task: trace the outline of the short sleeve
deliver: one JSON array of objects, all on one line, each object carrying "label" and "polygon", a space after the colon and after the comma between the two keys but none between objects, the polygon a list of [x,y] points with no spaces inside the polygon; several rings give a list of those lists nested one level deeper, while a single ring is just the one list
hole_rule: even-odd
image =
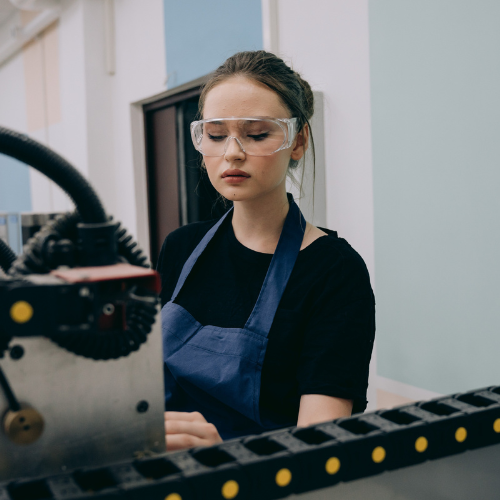
[{"label": "short sleeve", "polygon": [[351,249],[352,253],[343,256],[325,275],[316,288],[317,292],[305,327],[303,348],[299,362],[298,381],[300,395],[307,394],[319,394],[354,400],[353,413],[363,411],[366,407],[366,396],[368,381],[369,365],[372,352],[375,332],[375,303],[367,269],[360,256]]}]

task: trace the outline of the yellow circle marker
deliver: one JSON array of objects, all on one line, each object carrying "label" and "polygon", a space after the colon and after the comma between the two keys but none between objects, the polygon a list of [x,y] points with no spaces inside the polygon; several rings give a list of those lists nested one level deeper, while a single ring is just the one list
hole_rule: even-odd
[{"label": "yellow circle marker", "polygon": [[496,419],[493,425],[493,428],[496,433],[500,433],[500,418],[499,418],[497,419]]},{"label": "yellow circle marker", "polygon": [[373,450],[372,455],[372,459],[375,463],[379,463],[383,462],[386,456],[386,452],[384,448],[380,446],[378,446]]},{"label": "yellow circle marker", "polygon": [[222,495],[226,500],[230,500],[235,498],[238,495],[239,491],[239,484],[234,480],[230,480],[225,483],[224,484],[222,488]]},{"label": "yellow circle marker", "polygon": [[292,479],[292,474],[290,470],[286,468],[282,468],[277,472],[276,477],[275,479],[278,486],[283,487],[289,485]]},{"label": "yellow circle marker", "polygon": [[421,453],[425,451],[428,447],[428,440],[424,437],[422,436],[418,438],[415,443],[415,448],[417,452]]},{"label": "yellow circle marker", "polygon": [[460,427],[456,430],[455,435],[455,437],[456,441],[461,443],[465,441],[467,437],[467,431],[464,427]]},{"label": "yellow circle marker", "polygon": [[336,474],[339,470],[341,465],[340,460],[336,457],[332,457],[327,460],[327,461],[325,465],[326,472],[331,475],[332,475]]},{"label": "yellow circle marker", "polygon": [[182,500],[182,497],[177,493],[171,493],[165,497],[165,500]]},{"label": "yellow circle marker", "polygon": [[28,302],[24,301],[18,301],[12,305],[10,309],[10,315],[12,320],[17,323],[22,324],[28,322],[32,318],[33,314],[33,308]]}]

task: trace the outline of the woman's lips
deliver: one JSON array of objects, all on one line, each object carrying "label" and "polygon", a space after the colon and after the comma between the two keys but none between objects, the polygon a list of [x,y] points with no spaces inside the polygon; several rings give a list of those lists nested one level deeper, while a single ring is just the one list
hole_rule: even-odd
[{"label": "woman's lips", "polygon": [[225,171],[224,171],[221,177],[226,182],[232,184],[237,184],[243,182],[251,176],[247,173],[238,169],[230,169]]},{"label": "woman's lips", "polygon": [[241,183],[248,179],[250,177],[240,176],[227,176],[222,179],[226,182],[230,184],[236,184]]}]

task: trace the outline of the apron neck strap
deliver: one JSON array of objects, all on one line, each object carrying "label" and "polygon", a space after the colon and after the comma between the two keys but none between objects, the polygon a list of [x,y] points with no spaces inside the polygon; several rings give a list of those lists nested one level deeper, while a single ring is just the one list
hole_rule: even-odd
[{"label": "apron neck strap", "polygon": [[247,322],[245,328],[266,337],[270,330],[277,310],[300,250],[306,226],[306,222],[299,208],[290,195],[289,197],[290,207],[282,230],[278,244],[272,259],[257,301]]},{"label": "apron neck strap", "polygon": [[194,266],[198,258],[205,249],[217,231],[233,208],[232,206],[217,223],[208,231],[187,260],[184,265],[171,299],[172,303],[176,299],[189,274]]}]

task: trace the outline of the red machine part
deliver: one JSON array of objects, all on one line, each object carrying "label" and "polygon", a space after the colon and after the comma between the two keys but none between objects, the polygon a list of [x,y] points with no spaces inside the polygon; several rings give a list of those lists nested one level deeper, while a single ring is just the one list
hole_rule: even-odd
[{"label": "red machine part", "polygon": [[122,281],[134,279],[134,283],[142,286],[149,290],[159,293],[160,289],[160,278],[158,273],[153,270],[122,263],[116,265],[93,267],[84,267],[68,269],[60,269],[51,271],[51,274],[69,283],[75,284],[77,283],[109,281]]}]

